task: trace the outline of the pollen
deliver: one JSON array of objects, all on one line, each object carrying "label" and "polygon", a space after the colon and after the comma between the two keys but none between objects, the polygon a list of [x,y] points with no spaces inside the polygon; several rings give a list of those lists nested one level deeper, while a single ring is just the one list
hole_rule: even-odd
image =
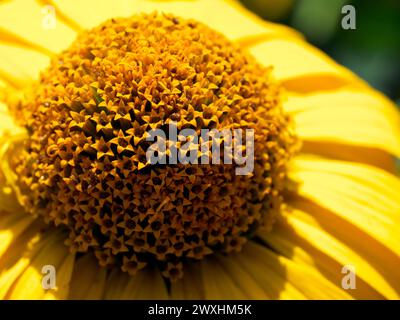
[{"label": "pollen", "polygon": [[[280,86],[273,78],[271,69],[260,66],[251,56],[220,34],[197,22],[170,15],[154,13],[126,18],[112,19],[89,31],[83,32],[69,48],[54,58],[33,88],[14,108],[14,115],[28,133],[28,137],[17,156],[13,167],[17,174],[21,202],[28,211],[54,227],[66,229],[66,243],[72,251],[80,253],[93,252],[102,266],[116,267],[132,275],[147,267],[158,267],[166,279],[173,281],[183,277],[185,266],[216,252],[223,254],[240,251],[245,242],[252,237],[259,226],[271,227],[281,208],[287,163],[296,145],[289,118],[282,111]],[[151,144],[146,138],[150,129],[165,129],[172,121],[179,129],[191,128],[199,134],[202,129],[251,129],[254,133],[254,170],[247,175],[236,175],[236,163],[202,164],[150,164],[145,154]]]}]

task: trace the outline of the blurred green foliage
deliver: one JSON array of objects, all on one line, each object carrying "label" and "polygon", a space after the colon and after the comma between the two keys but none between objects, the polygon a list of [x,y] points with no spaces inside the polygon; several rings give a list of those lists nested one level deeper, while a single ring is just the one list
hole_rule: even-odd
[{"label": "blurred green foliage", "polygon": [[[395,101],[400,102],[400,0],[280,0],[242,0],[245,6],[267,20],[279,22],[293,27],[301,32],[306,36],[307,40],[320,48],[341,64],[351,69],[375,87],[383,92]],[[356,10],[356,30],[342,30],[341,25],[342,16],[341,9],[346,3],[354,6]]]}]

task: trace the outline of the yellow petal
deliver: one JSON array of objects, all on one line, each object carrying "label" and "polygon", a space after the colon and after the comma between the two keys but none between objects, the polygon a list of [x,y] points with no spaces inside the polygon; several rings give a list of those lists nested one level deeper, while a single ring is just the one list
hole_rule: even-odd
[{"label": "yellow petal", "polygon": [[56,23],[54,28],[50,28],[52,23],[46,24],[46,18],[48,18],[42,4],[34,0],[14,0],[4,2],[0,4],[0,30],[4,30],[10,35],[14,34],[15,38],[9,36],[6,40],[17,45],[21,45],[21,38],[26,43],[32,43],[52,52],[59,52],[67,47],[75,38],[76,32],[64,24],[61,20],[56,18]]},{"label": "yellow petal", "polygon": [[205,292],[205,297],[207,300],[212,299],[246,299],[245,295],[224,270],[216,263],[212,259],[208,259],[206,262],[202,263],[202,270],[203,284]]},{"label": "yellow petal", "polygon": [[[23,214],[25,216],[24,210],[19,203],[14,192],[8,182],[6,169],[7,159],[6,154],[7,149],[7,145],[11,135],[10,131],[18,134],[21,130],[15,127],[12,120],[7,112],[3,112],[2,103],[0,103],[0,211],[4,211],[0,215],[9,214],[14,215],[15,218]],[[0,223],[0,229],[4,228]]]},{"label": "yellow petal", "polygon": [[0,258],[3,254],[9,247],[16,238],[33,222],[34,218],[24,212],[19,212],[21,213],[16,213],[10,214],[0,219]]},{"label": "yellow petal", "polygon": [[[281,255],[275,253],[269,249],[251,241],[243,250],[243,254],[247,259],[247,265],[250,269],[257,265],[264,268],[254,269],[255,273],[261,277],[263,275],[267,280],[266,285],[270,286],[279,285],[279,295],[275,298],[286,299],[300,299],[304,298],[311,299],[351,299],[350,295],[327,279],[319,272],[309,266],[295,262]],[[271,266],[282,279],[282,283],[276,283],[270,278],[271,274],[269,269]],[[288,295],[282,296],[286,288],[292,288],[292,295]]]},{"label": "yellow petal", "polygon": [[0,77],[3,77],[5,81],[10,83],[13,87],[21,88],[28,85],[33,80],[37,80],[41,71],[49,65],[50,61],[49,57],[37,51],[11,45],[6,45],[0,44]]},{"label": "yellow petal", "polygon": [[[11,189],[7,184],[4,177],[2,177],[2,174],[0,169],[0,210],[4,210],[0,216],[7,214],[7,215],[18,214],[19,212],[23,213],[24,216],[28,214],[24,212],[24,211]],[[0,221],[0,229],[4,228],[3,227]]]},{"label": "yellow petal", "polygon": [[15,178],[15,173],[12,172],[8,159],[10,152],[9,151],[11,145],[19,145],[15,143],[26,132],[21,128],[15,125],[13,118],[10,115],[5,104],[0,101],[0,210],[4,210],[12,214],[18,214],[24,211],[17,199],[16,195],[13,191],[11,182]]},{"label": "yellow petal", "polygon": [[398,294],[400,291],[400,274],[392,271],[399,265],[399,256],[392,251],[384,244],[377,239],[372,237],[360,229],[350,222],[336,215],[330,211],[306,199],[298,197],[294,197],[290,202],[290,208],[295,208],[289,213],[302,221],[324,231],[345,245],[349,247],[372,266],[388,283]]},{"label": "yellow petal", "polygon": [[222,266],[224,270],[231,278],[245,295],[247,298],[252,300],[257,299],[267,299],[269,298],[267,294],[262,287],[257,281],[255,276],[249,273],[238,263],[237,259],[232,259],[231,255],[225,256],[220,256],[220,255],[216,257],[218,263]]},{"label": "yellow petal", "polygon": [[[8,108],[4,103],[0,102],[0,139],[4,139],[3,138],[7,139],[7,135],[11,135],[17,133],[19,133],[23,130],[17,126],[16,126],[14,121],[8,110]],[[4,144],[3,140],[2,142],[2,146]]]},{"label": "yellow petal", "polygon": [[[202,271],[203,285],[205,293],[205,297],[207,300],[212,299],[266,299],[267,297],[262,288],[260,288],[248,273],[240,265],[236,264],[232,261],[228,263],[227,258],[220,257],[219,259],[212,257],[202,262]],[[234,271],[237,271],[241,273],[235,273]]]},{"label": "yellow petal", "polygon": [[[250,274],[263,289],[269,299],[306,299],[305,295],[296,288],[288,281],[287,281],[285,268],[281,261],[279,256],[273,254],[271,255],[270,249],[256,244],[252,242],[246,244],[241,253],[236,255],[232,255],[231,259],[238,263],[245,270]],[[262,258],[266,255],[270,255],[267,261]]]},{"label": "yellow petal", "polygon": [[210,257],[203,261],[189,266],[184,270],[185,274],[183,279],[171,284],[171,290],[172,298],[177,299],[275,299],[279,298],[284,299],[304,299],[305,297],[284,278],[282,272],[282,266],[276,259],[272,259],[269,265],[265,265],[255,256],[251,256],[251,253],[247,252],[247,245],[246,244],[241,253],[224,256],[220,256]]},{"label": "yellow petal", "polygon": [[171,297],[174,299],[204,300],[205,298],[201,272],[201,263],[196,263],[187,266],[184,270],[184,276],[181,280],[171,283]]},{"label": "yellow petal", "polygon": [[284,105],[285,110],[294,115],[296,126],[296,132],[303,140],[312,141],[318,141],[338,143],[375,148],[391,153],[396,156],[400,157],[400,114],[392,102],[371,90],[348,90],[345,89],[332,92],[324,92],[305,95],[291,95],[288,100]]},{"label": "yellow petal", "polygon": [[111,1],[103,0],[87,0],[83,1],[75,0],[52,0],[51,2],[66,16],[68,17],[82,28],[87,29],[92,28],[109,19],[114,18],[131,16],[137,11],[138,7],[143,0],[115,0]]},{"label": "yellow petal", "polygon": [[[191,18],[201,22],[222,33],[227,37],[232,40],[242,39],[248,37],[270,36],[278,34],[286,35],[297,36],[297,33],[288,28],[275,24],[263,22],[260,18],[245,9],[235,1],[213,0],[196,0],[192,1],[141,1],[138,9],[147,12],[151,12],[155,10],[162,12],[171,13],[186,18]],[[210,14],[210,12],[223,12],[223,14]]]},{"label": "yellow petal", "polygon": [[[270,246],[291,260],[309,265],[319,270],[336,285],[339,287],[344,276],[341,271],[344,265],[353,265],[356,269],[356,288],[347,291],[353,296],[359,299],[380,299],[384,297],[395,299],[398,297],[394,289],[391,285],[374,267],[367,259],[367,257],[361,255],[351,247],[351,244],[347,245],[328,233],[318,225],[311,224],[303,219],[299,218],[300,214],[306,215],[306,213],[299,213],[297,209],[290,209],[278,223],[274,227],[273,231],[269,232],[261,229],[257,234]],[[309,215],[314,214],[311,211]]]},{"label": "yellow petal", "polygon": [[41,234],[40,230],[42,226],[36,223],[29,228],[14,241],[6,252],[0,259],[0,299],[4,299],[7,295],[11,294],[11,289],[18,278],[29,265],[31,260],[37,256],[37,255],[47,242],[48,239],[52,240],[52,233]]},{"label": "yellow petal", "polygon": [[[30,261],[28,266],[22,273],[14,284],[9,297],[11,299],[39,299],[50,298],[65,299],[68,295],[69,283],[72,272],[74,255],[69,253],[68,247],[64,245],[65,235],[56,235],[54,240],[49,240],[35,257]],[[46,265],[54,266],[56,273],[56,289],[51,289],[47,290],[43,288],[42,283],[43,278],[42,269]]]},{"label": "yellow petal", "polygon": [[0,274],[0,299],[5,299],[13,284],[23,271],[24,270],[26,269],[29,264],[29,259],[25,257],[24,257],[20,259],[11,267],[4,272]]},{"label": "yellow petal", "polygon": [[[172,13],[181,17],[195,19],[206,24],[215,30],[219,31],[232,40],[237,39],[243,39],[247,38],[256,39],[273,36],[279,34],[290,36],[298,37],[298,33],[287,27],[265,22],[245,9],[235,1],[213,0],[162,1],[140,0],[134,0],[130,1],[122,0],[111,1],[103,0],[87,0],[84,2],[77,0],[54,0],[53,3],[66,15],[78,23],[84,28],[91,28],[113,17],[124,17],[143,12],[148,13],[156,11],[164,13]],[[220,15],[214,15],[209,13],[212,12],[224,12]],[[95,8],[97,14],[91,14]]]},{"label": "yellow petal", "polygon": [[[234,1],[216,1],[212,0],[192,1],[160,1],[138,0],[134,1],[118,0],[113,1],[101,0],[88,0],[84,2],[76,0],[37,0],[16,0],[9,3],[7,2],[0,5],[0,34],[4,42],[0,49],[0,79],[18,88],[25,86],[30,79],[36,79],[43,68],[48,65],[48,56],[67,48],[76,36],[76,31],[71,29],[86,28],[91,28],[113,17],[130,16],[136,13],[157,11],[176,14],[186,18],[193,18],[200,21],[221,32],[231,39],[240,39],[247,41],[281,36],[298,37],[297,33],[289,28],[275,24],[265,22],[249,12]],[[46,18],[45,7],[49,4],[54,6],[57,20],[54,28],[47,28],[45,24]],[[208,14],[210,11],[224,12],[224,16]],[[16,15],[20,19],[15,19]]]},{"label": "yellow petal", "polygon": [[339,86],[347,85],[351,83],[356,83],[360,86],[360,83],[352,73],[335,62],[324,53],[303,41],[299,40],[283,39],[272,39],[253,46],[249,48],[250,53],[263,65],[267,67],[273,67],[275,77],[282,82],[284,86],[290,90],[301,91],[313,91],[325,89],[335,89]]},{"label": "yellow petal", "polygon": [[105,292],[105,299],[109,300],[122,299],[130,300],[153,299],[167,299],[168,295],[166,287],[159,271],[147,269],[139,271],[136,276],[131,276],[116,269],[112,271],[107,281]]},{"label": "yellow petal", "polygon": [[303,140],[301,146],[301,152],[307,154],[313,154],[327,158],[338,160],[362,163],[380,168],[390,173],[395,174],[397,173],[396,160],[393,155],[381,149],[347,144],[335,142]]},{"label": "yellow petal", "polygon": [[74,272],[71,279],[70,288],[70,293],[69,298],[74,300],[89,299],[101,299],[104,294],[104,290],[106,279],[107,269],[100,267],[96,258],[89,254],[85,254],[85,255],[78,259],[75,264],[74,268]]},{"label": "yellow petal", "polygon": [[72,276],[75,263],[75,254],[69,253],[56,270],[57,272],[57,277],[56,279],[57,283],[57,287],[53,290],[46,290],[44,295],[44,299],[49,300],[63,299],[64,300],[69,297],[70,285],[70,281]]},{"label": "yellow petal", "polygon": [[38,3],[44,6],[49,6],[53,8],[56,13],[57,19],[61,20],[62,22],[77,32],[81,32],[82,30],[81,26],[75,21],[68,16],[61,10],[59,9],[53,0],[36,0]]},{"label": "yellow petal", "polygon": [[7,84],[7,82],[6,81],[2,79],[1,74],[0,77],[0,101],[4,101],[6,92]]},{"label": "yellow petal", "polygon": [[7,30],[0,28],[0,38],[4,41],[2,41],[4,44],[16,46],[18,47],[36,51],[48,56],[53,56],[54,53],[48,49],[30,41],[20,35],[15,34]]},{"label": "yellow petal", "polygon": [[399,256],[400,252],[400,179],[380,169],[365,165],[315,158],[297,157],[294,161],[290,176],[298,184],[296,192],[300,195],[331,211],[336,215],[352,224],[379,241]]}]

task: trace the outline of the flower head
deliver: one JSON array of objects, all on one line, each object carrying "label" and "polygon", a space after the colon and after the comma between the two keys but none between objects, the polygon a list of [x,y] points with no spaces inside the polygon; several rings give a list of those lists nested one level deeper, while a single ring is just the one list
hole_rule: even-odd
[{"label": "flower head", "polygon": [[[53,28],[38,27],[29,16],[9,24],[7,18],[18,12],[41,12],[37,1],[12,2],[0,5],[2,43],[0,56],[11,63],[0,63],[0,96],[2,103],[0,129],[0,297],[5,298],[279,298],[398,298],[400,278],[392,269],[400,264],[400,181],[394,171],[394,157],[400,155],[400,117],[392,103],[349,72],[309,45],[294,31],[285,27],[260,21],[233,1],[138,1],[127,9],[126,2],[116,0],[89,7],[96,13],[88,16],[86,8],[62,1],[52,4],[57,17]],[[198,135],[202,129],[251,129],[254,134],[254,171],[247,175],[236,175],[237,162],[200,163],[203,156],[212,156],[201,148],[195,150],[196,163],[152,164],[145,155],[151,144],[147,139],[150,129],[167,129],[172,123],[178,130],[191,129]],[[42,286],[42,267],[53,265],[57,271],[57,288],[47,289]],[[346,265],[355,265],[358,280],[356,289],[348,291],[342,282]],[[167,134],[165,144],[184,154],[183,141],[176,142]],[[224,17],[210,14],[210,10],[224,12]],[[240,149],[248,154],[247,145],[239,142]],[[223,149],[225,139],[218,139],[218,148]],[[211,143],[200,139],[197,144],[202,147]],[[165,157],[172,157],[171,151],[165,150]]]},{"label": "flower head", "polygon": [[[199,23],[169,15],[151,14],[122,19],[113,19],[81,35],[71,47],[54,58],[48,69],[44,71],[32,94],[14,107],[20,123],[30,133],[25,148],[15,159],[14,167],[17,174],[21,200],[26,210],[69,231],[69,245],[73,251],[82,252],[94,251],[101,265],[118,265],[132,274],[155,260],[163,270],[166,277],[174,279],[181,275],[182,261],[199,260],[216,250],[226,252],[239,251],[249,235],[260,225],[269,228],[279,211],[287,164],[294,140],[281,107],[279,87],[270,77],[270,72],[219,34]],[[146,136],[150,129],[164,129],[173,122],[179,130],[190,128],[197,132],[205,129],[230,130],[241,128],[254,130],[255,171],[249,175],[236,176],[234,164],[201,164],[201,157],[212,155],[199,153],[197,162],[188,166],[183,164],[161,166],[149,164],[145,155],[150,146]],[[223,136],[217,148],[224,148]],[[166,143],[173,143],[169,136]]]}]

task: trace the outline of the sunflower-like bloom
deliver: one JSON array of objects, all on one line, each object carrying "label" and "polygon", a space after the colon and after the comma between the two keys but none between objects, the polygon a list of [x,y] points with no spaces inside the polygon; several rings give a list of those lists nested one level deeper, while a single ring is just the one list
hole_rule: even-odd
[{"label": "sunflower-like bloom", "polygon": [[[297,32],[284,26],[265,22],[245,10],[235,1],[222,0],[180,1],[121,0],[53,1],[17,0],[0,4],[0,142],[0,299],[397,299],[400,294],[400,193],[400,181],[396,174],[396,160],[400,155],[400,116],[393,103],[318,50],[307,44]],[[166,126],[172,122],[180,129],[252,129],[254,133],[254,171],[248,175],[236,175],[233,164],[180,164],[160,166],[149,164],[145,155],[147,130]],[[55,269],[54,286],[46,286],[47,271]]]}]

